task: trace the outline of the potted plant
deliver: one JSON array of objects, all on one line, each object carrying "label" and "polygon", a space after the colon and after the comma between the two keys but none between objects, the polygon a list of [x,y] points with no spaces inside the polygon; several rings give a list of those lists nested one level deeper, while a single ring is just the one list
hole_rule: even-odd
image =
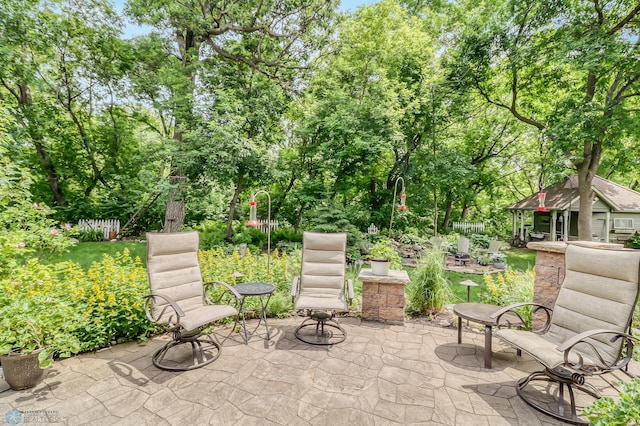
[{"label": "potted plant", "polygon": [[383,276],[388,275],[390,269],[401,269],[402,265],[400,256],[388,240],[384,239],[374,244],[371,249],[370,257],[371,269],[373,274]]},{"label": "potted plant", "polygon": [[507,266],[506,265],[505,261],[506,255],[502,253],[493,253],[491,256],[491,263],[492,261],[494,267],[499,269],[503,269]]},{"label": "potted plant", "polygon": [[19,390],[30,388],[38,384],[42,378],[44,369],[50,366],[53,362],[53,356],[67,357],[80,351],[80,342],[74,332],[83,320],[78,310],[67,304],[46,296],[37,296],[29,299],[15,298],[0,308],[0,359],[5,379],[12,389]]}]

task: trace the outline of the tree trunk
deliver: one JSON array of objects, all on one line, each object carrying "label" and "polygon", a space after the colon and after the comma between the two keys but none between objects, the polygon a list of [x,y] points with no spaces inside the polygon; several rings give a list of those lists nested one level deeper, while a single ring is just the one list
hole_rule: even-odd
[{"label": "tree trunk", "polygon": [[452,199],[451,198],[451,194],[448,194],[445,206],[445,215],[443,220],[442,229],[445,230],[449,228],[450,222],[453,203]]},{"label": "tree trunk", "polygon": [[[198,49],[198,43],[192,30],[187,29],[182,32],[176,29],[176,40],[179,48],[182,65],[182,69],[188,76],[190,80],[190,84],[188,87],[187,99],[194,94],[195,88],[195,74],[187,69],[191,66],[191,54]],[[185,204],[184,198],[179,201],[174,201],[180,194],[180,188],[176,188],[169,196],[168,202],[165,211],[165,217],[164,232],[171,232],[166,229],[178,229],[184,224]],[[179,145],[183,144],[182,122],[180,113],[174,113],[175,121],[174,125],[173,140]],[[172,163],[171,170],[171,176],[179,181],[187,180],[185,174],[182,170],[177,170]],[[181,99],[180,109],[185,116],[192,113],[192,103]]]},{"label": "tree trunk", "polygon": [[34,144],[41,164],[47,175],[47,179],[49,186],[54,198],[55,203],[57,206],[64,207],[69,206],[65,196],[60,187],[59,181],[55,167],[53,164],[50,154],[38,140],[34,140]]},{"label": "tree trunk", "polygon": [[578,191],[580,198],[580,206],[578,220],[578,239],[584,241],[590,241],[592,236],[592,213],[593,195],[592,184],[600,162],[602,151],[602,140],[594,142],[590,141],[584,141],[584,155],[583,159],[575,163],[578,174]]},{"label": "tree trunk", "polygon": [[17,91],[10,90],[18,102],[24,118],[25,127],[33,142],[39,159],[42,166],[47,175],[47,180],[53,196],[55,204],[62,207],[69,206],[64,193],[60,187],[58,175],[50,153],[46,150],[43,137],[37,122],[33,108],[33,102],[29,85],[20,85]]},{"label": "tree trunk", "polygon": [[467,219],[469,212],[470,207],[469,207],[468,203],[465,202],[461,212],[461,221],[465,221]]},{"label": "tree trunk", "polygon": [[[169,200],[165,212],[165,221],[163,229],[163,233],[178,232],[183,225],[184,221],[184,206],[185,208],[184,200],[180,200],[176,201],[172,199]],[[176,195],[174,192],[171,196],[172,197]]]},{"label": "tree trunk", "polygon": [[578,240],[586,241],[590,241],[592,236],[592,212],[593,196],[592,183],[595,175],[595,171],[592,172],[589,167],[584,166],[581,164],[578,168],[578,192],[580,199],[579,203],[578,228]]},{"label": "tree trunk", "polygon": [[294,232],[297,233],[300,227],[304,209],[304,207],[305,206],[301,205],[298,210],[298,212],[295,224],[294,225]]},{"label": "tree trunk", "polygon": [[239,198],[239,194],[241,193],[242,188],[243,180],[242,176],[239,176],[238,180],[235,187],[234,193],[231,200],[229,208],[229,213],[225,235],[226,241],[231,242],[233,234],[233,221],[235,214],[235,207]]}]

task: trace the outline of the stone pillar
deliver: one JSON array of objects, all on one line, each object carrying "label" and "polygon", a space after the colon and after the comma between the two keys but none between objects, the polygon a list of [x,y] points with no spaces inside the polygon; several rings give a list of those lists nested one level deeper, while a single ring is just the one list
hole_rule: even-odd
[{"label": "stone pillar", "polygon": [[[565,254],[567,242],[545,242],[532,242],[528,243],[527,248],[536,250],[534,294],[533,302],[549,307],[553,308],[560,288],[565,276]],[[622,244],[608,244],[595,242],[581,241],[576,241],[568,243],[588,247],[608,249],[622,248]],[[542,312],[534,315],[532,319],[532,324],[534,329],[542,327],[545,322],[545,316]]]},{"label": "stone pillar", "polygon": [[405,303],[404,286],[410,282],[407,272],[403,270],[391,270],[387,276],[383,276],[373,275],[370,269],[362,269],[357,279],[363,282],[362,293],[362,320],[377,321],[385,323],[403,325],[404,323],[405,309]]}]

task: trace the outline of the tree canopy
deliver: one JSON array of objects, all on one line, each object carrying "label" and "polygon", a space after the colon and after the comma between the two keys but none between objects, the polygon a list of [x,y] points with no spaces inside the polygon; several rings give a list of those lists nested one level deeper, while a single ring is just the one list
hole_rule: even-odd
[{"label": "tree canopy", "polygon": [[[137,213],[139,227],[172,230],[209,219],[226,220],[226,239],[232,239],[235,220],[246,218],[248,198],[260,188],[270,191],[274,217],[300,230],[333,208],[352,226],[364,231],[370,223],[387,228],[399,178],[406,184],[408,209],[394,216],[394,229],[445,233],[455,219],[489,221],[497,233],[508,233],[505,207],[568,174],[578,173],[581,213],[591,212],[591,182],[596,173],[633,188],[638,188],[640,65],[640,4],[630,0],[500,0],[468,1],[383,0],[348,13],[339,12],[337,0],[204,1],[128,0],[121,16],[107,0],[6,0],[0,12],[0,103],[6,135],[1,144],[14,163],[31,170],[33,197],[55,207],[59,218],[72,221],[88,217],[115,217],[125,221]],[[126,19],[151,27],[150,33],[132,38],[122,34]],[[579,238],[590,238],[590,214],[580,214]]]}]

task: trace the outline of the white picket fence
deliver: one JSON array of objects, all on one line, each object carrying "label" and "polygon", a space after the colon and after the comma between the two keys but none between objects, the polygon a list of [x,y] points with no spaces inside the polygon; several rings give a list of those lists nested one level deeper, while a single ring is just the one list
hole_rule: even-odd
[{"label": "white picket fence", "polygon": [[107,239],[109,238],[109,232],[114,231],[117,235],[120,231],[120,221],[116,219],[80,219],[78,222],[78,227],[81,231],[94,230],[100,230],[104,234],[104,238]]},{"label": "white picket fence", "polygon": [[[268,221],[264,220],[260,220],[259,219],[257,228],[261,230],[261,232],[266,233],[267,233],[269,226],[269,225]],[[272,220],[270,225],[271,231],[277,230],[278,228],[278,221],[276,220]]]},{"label": "white picket fence", "polygon": [[484,222],[477,222],[473,223],[467,222],[453,222],[453,230],[459,230],[463,233],[472,233],[483,232],[485,228]]}]

